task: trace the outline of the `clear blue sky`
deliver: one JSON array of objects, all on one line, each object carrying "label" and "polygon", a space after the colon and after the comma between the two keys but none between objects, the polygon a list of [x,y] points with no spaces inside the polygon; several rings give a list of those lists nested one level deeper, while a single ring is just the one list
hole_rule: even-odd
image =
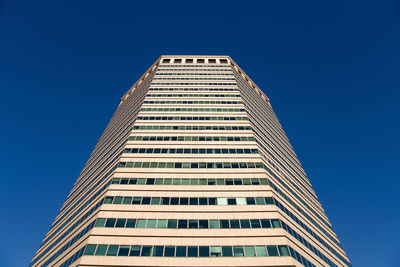
[{"label": "clear blue sky", "polygon": [[2,0],[0,4],[0,115],[1,217],[0,266],[26,266],[30,261],[124,93],[161,54],[229,54],[267,94],[335,229],[354,267],[400,266],[399,223],[400,114],[399,110],[400,84],[400,1],[368,1],[170,1],[110,1],[36,1]]}]

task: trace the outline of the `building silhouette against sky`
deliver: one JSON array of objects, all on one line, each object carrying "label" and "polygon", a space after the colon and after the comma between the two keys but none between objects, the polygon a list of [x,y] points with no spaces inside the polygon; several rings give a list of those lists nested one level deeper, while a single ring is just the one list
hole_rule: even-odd
[{"label": "building silhouette against sky", "polygon": [[268,98],[251,80],[229,56],[161,56],[124,96],[33,259],[30,266],[294,266],[351,266],[349,261],[308,179],[271,106]]}]

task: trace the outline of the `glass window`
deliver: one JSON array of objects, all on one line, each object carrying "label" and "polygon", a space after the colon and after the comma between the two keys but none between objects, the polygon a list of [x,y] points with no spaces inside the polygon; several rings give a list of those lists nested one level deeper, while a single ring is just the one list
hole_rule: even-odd
[{"label": "glass window", "polygon": [[161,198],[159,197],[152,197],[151,201],[151,205],[159,205],[160,203]]},{"label": "glass window", "polygon": [[232,246],[223,246],[222,249],[222,256],[225,257],[232,257],[233,255],[232,250]]},{"label": "glass window", "polygon": [[232,229],[236,229],[240,228],[239,220],[230,220],[230,224]]},{"label": "glass window", "polygon": [[250,224],[249,220],[243,219],[240,220],[241,228],[250,228]]},{"label": "glass window", "polygon": [[198,229],[199,224],[198,221],[199,220],[189,220],[189,228],[192,229]]},{"label": "glass window", "polygon": [[271,220],[273,228],[281,228],[281,225],[279,220],[277,219],[273,219]]},{"label": "glass window", "polygon": [[199,257],[209,257],[209,247],[207,246],[199,246]]},{"label": "glass window", "polygon": [[136,219],[128,219],[126,223],[126,228],[134,228],[136,223]]},{"label": "glass window", "polygon": [[84,255],[94,255],[96,248],[97,245],[94,244],[90,244],[86,246],[85,250]]},{"label": "glass window", "polygon": [[97,248],[95,255],[102,256],[104,256],[106,253],[108,245],[98,245]]},{"label": "glass window", "polygon": [[238,197],[237,199],[236,197],[236,201],[237,205],[246,205],[246,198],[244,198]]},{"label": "glass window", "polygon": [[199,228],[202,229],[207,229],[208,227],[208,220],[199,220]]},{"label": "glass window", "polygon": [[246,199],[247,205],[255,205],[255,199],[252,197],[247,197]]},{"label": "glass window", "polygon": [[198,198],[190,198],[190,205],[198,205]]},{"label": "glass window", "polygon": [[217,198],[209,198],[208,201],[209,201],[209,205],[216,205],[217,203]]},{"label": "glass window", "polygon": [[228,205],[236,205],[236,198],[228,198]]},{"label": "glass window", "polygon": [[254,198],[256,199],[256,204],[259,205],[264,205],[265,204],[264,199],[263,197],[258,197]]},{"label": "glass window", "polygon": [[106,219],[104,218],[98,218],[96,221],[95,227],[104,227],[105,225]]},{"label": "glass window", "polygon": [[179,198],[177,197],[172,197],[170,201],[170,205],[179,205]]},{"label": "glass window", "polygon": [[267,256],[266,247],[264,246],[256,246],[256,250],[257,256]]},{"label": "glass window", "polygon": [[126,219],[120,219],[122,218],[118,219],[117,220],[115,227],[122,228],[124,228],[125,227]]},{"label": "glass window", "polygon": [[279,245],[278,247],[280,255],[281,256],[290,256],[289,253],[288,247],[285,245]]},{"label": "glass window", "polygon": [[140,250],[141,246],[131,246],[131,253],[130,251],[129,256],[139,256],[140,254]]},{"label": "glass window", "polygon": [[243,247],[241,246],[234,246],[233,249],[235,258],[236,257],[243,257],[244,255]]},{"label": "glass window", "polygon": [[202,205],[207,205],[207,198],[199,198],[199,204]]},{"label": "glass window", "polygon": [[149,205],[150,203],[151,198],[149,197],[143,197],[142,200],[141,204],[144,205]]},{"label": "glass window", "polygon": [[122,199],[124,198],[120,197],[114,197],[113,205],[114,204],[121,204],[122,203]]},{"label": "glass window", "polygon": [[168,197],[162,197],[161,200],[161,205],[169,205],[169,202],[170,198]]},{"label": "glass window", "polygon": [[118,247],[120,246],[116,245],[109,245],[108,247],[107,254],[105,255],[110,256],[116,256],[118,251]]},{"label": "glass window", "polygon": [[229,220],[220,220],[220,228],[225,229],[229,229]]},{"label": "glass window", "polygon": [[190,185],[198,185],[198,180],[199,179],[194,178],[190,179]]},{"label": "glass window", "polygon": [[167,226],[167,220],[165,219],[158,219],[157,226],[157,228],[166,228]]},{"label": "glass window", "polygon": [[210,228],[213,229],[219,229],[219,221],[217,220],[210,220]]},{"label": "glass window", "polygon": [[268,255],[271,256],[279,256],[278,253],[277,247],[273,245],[271,246],[267,246]]},{"label": "glass window", "polygon": [[188,249],[188,257],[198,257],[198,247],[196,246],[189,246]]},{"label": "glass window", "polygon": [[164,253],[164,246],[154,246],[153,252],[153,256],[158,257],[163,257]]},{"label": "glass window", "polygon": [[245,246],[244,249],[245,249],[245,253],[246,257],[254,257],[256,256],[255,251],[255,250],[254,246]]},{"label": "glass window", "polygon": [[217,198],[217,201],[218,205],[227,205],[228,204],[227,199],[228,198]]},{"label": "glass window", "polygon": [[164,256],[167,257],[174,257],[175,255],[175,246],[166,246],[165,248],[165,252]]},{"label": "glass window", "polygon": [[180,205],[188,205],[188,203],[189,199],[187,198],[180,198]]},{"label": "glass window", "polygon": [[110,228],[114,227],[116,220],[115,218],[108,218],[106,223],[105,226],[106,227]]},{"label": "glass window", "polygon": [[167,228],[171,228],[173,229],[177,228],[177,220],[173,219],[169,219],[168,221]]},{"label": "glass window", "polygon": [[257,219],[252,219],[250,220],[251,224],[251,227],[254,228],[261,228],[261,225],[259,220]]},{"label": "glass window", "polygon": [[132,201],[132,197],[124,197],[123,200],[122,204],[131,204]]},{"label": "glass window", "polygon": [[122,245],[119,247],[118,256],[128,256],[129,254],[130,246],[128,245]]},{"label": "glass window", "polygon": [[112,204],[113,200],[113,197],[106,197],[104,203],[105,204]]},{"label": "glass window", "polygon": [[156,226],[157,220],[155,219],[148,219],[147,223],[147,227],[145,228],[156,228]]},{"label": "glass window", "polygon": [[178,228],[183,229],[187,229],[188,226],[187,221],[186,219],[182,220],[178,220]]},{"label": "glass window", "polygon": [[142,249],[141,256],[151,256],[152,254],[152,246],[143,246]]},{"label": "glass window", "polygon": [[177,246],[176,249],[176,257],[185,257],[187,256],[186,251],[187,250],[186,246]]},{"label": "glass window", "polygon": [[217,246],[212,246],[210,249],[210,253],[211,257],[221,257],[222,253],[221,247]]},{"label": "glass window", "polygon": [[145,228],[146,224],[146,219],[138,219],[137,222],[136,228]]},{"label": "glass window", "polygon": [[141,201],[141,197],[134,197],[132,201],[132,204],[139,205]]},{"label": "glass window", "polygon": [[269,219],[261,219],[261,222],[262,228],[271,228],[271,223]]}]

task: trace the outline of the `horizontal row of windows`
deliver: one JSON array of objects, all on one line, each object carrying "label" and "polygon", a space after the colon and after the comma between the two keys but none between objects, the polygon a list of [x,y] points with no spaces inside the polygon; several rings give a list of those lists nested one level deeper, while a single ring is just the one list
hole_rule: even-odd
[{"label": "horizontal row of windows", "polygon": [[144,104],[206,104],[206,105],[210,104],[214,105],[215,104],[242,104],[242,101],[144,101]]},{"label": "horizontal row of windows", "polygon": [[111,256],[135,256],[158,257],[235,257],[245,257],[290,256],[289,248],[285,245],[272,245],[264,246],[266,245],[250,246],[175,246],[129,245],[102,245],[90,244],[86,246],[84,255]]},{"label": "horizontal row of windows", "polygon": [[[265,168],[264,164],[260,163],[227,163],[192,163],[184,162],[186,163],[168,162],[169,163],[161,162],[121,162],[118,166],[124,167],[147,168],[255,168]],[[298,211],[300,212],[310,220],[315,226],[326,234],[330,239],[336,243],[338,243],[334,238],[323,229],[320,225],[301,209],[297,207]],[[297,222],[305,228],[306,230],[311,231],[308,227],[303,224],[300,220],[278,202],[277,201],[279,207],[283,207],[281,209],[290,216]],[[323,240],[319,236],[315,237],[319,240]],[[314,232],[312,232],[313,236],[316,236]],[[326,244],[325,241],[321,243]]]},{"label": "horizontal row of windows", "polygon": [[233,73],[206,73],[202,72],[196,73],[186,73],[182,72],[174,73],[170,73],[158,72],[154,75],[157,76],[195,76],[193,75],[200,76],[226,76],[233,76]]},{"label": "horizontal row of windows", "polygon": [[223,130],[234,131],[241,130],[239,131],[246,130],[251,130],[251,126],[208,126],[198,125],[200,126],[192,125],[177,125],[171,126],[173,125],[164,125],[166,126],[160,125],[143,125],[139,126],[134,126],[133,129],[136,130],[196,130],[194,131],[203,130],[212,130],[219,131]]},{"label": "horizontal row of windows", "polygon": [[116,167],[123,168],[193,168],[191,169],[204,168],[210,169],[217,168],[221,169],[224,168],[264,168],[263,164],[258,162],[120,162]]},{"label": "horizontal row of windows", "polygon": [[[195,59],[197,64],[204,64],[206,63],[206,59],[204,58],[196,58],[198,59],[188,58],[184,59],[180,58],[175,58],[173,61],[174,64],[179,63],[179,64],[183,63],[183,61],[187,64],[187,63],[194,64],[195,61]],[[172,59],[168,58],[166,58],[162,60],[162,63],[172,63]],[[217,59],[213,58],[214,59],[208,59],[207,61],[209,64],[214,63],[214,64],[217,63]],[[228,60],[226,59],[219,59],[219,63],[222,64],[228,64]],[[201,66],[205,67],[205,65],[198,65]],[[180,65],[175,65],[178,66],[182,66]],[[190,65],[186,65],[189,66],[191,66]],[[159,65],[162,66],[164,65]],[[173,64],[172,66],[174,66]],[[217,64],[216,66],[218,66]]]},{"label": "horizontal row of windows", "polygon": [[238,89],[226,88],[149,88],[148,91],[233,91],[238,92]]},{"label": "horizontal row of windows", "polygon": [[279,219],[138,219],[116,218],[98,218],[94,227],[107,228],[134,228],[167,229],[258,229],[265,228],[263,229],[276,228],[283,228],[298,240],[331,266],[336,266],[333,262],[290,227]]},{"label": "horizontal row of windows", "polygon": [[219,121],[223,120],[228,121],[246,121],[249,119],[246,117],[221,117],[201,116],[195,116],[197,117],[187,116],[183,117],[177,116],[141,116],[136,118],[138,119],[136,120],[188,120],[186,121],[193,120],[205,120],[209,121],[212,120]]},{"label": "horizontal row of windows", "polygon": [[143,219],[110,218],[98,218],[94,227],[117,228],[149,228],[172,229],[248,229],[252,228],[256,229],[265,228],[283,228],[279,219],[208,219]]},{"label": "horizontal row of windows", "polygon": [[327,263],[331,266],[336,266],[333,262],[290,227],[279,219],[143,219],[111,218],[98,218],[94,227],[107,228],[133,228],[166,229],[256,229],[283,228]]},{"label": "horizontal row of windows", "polygon": [[152,185],[212,185],[268,185],[268,180],[265,178],[189,178],[129,178],[113,178],[110,184],[129,184]]},{"label": "horizontal row of windows", "polygon": [[229,205],[273,205],[274,203],[272,197],[217,197],[219,198],[213,197],[145,197],[111,196],[107,196],[104,201],[104,204],[115,204],[138,205],[220,205],[224,206]]},{"label": "horizontal row of windows", "polygon": [[[171,69],[163,68],[158,69],[157,73],[159,73],[163,71],[224,71],[231,72],[231,68],[229,67],[223,66],[219,66],[222,68],[218,69],[214,69],[208,68],[204,69],[186,68],[175,68]],[[184,65],[179,65],[179,67],[184,67]],[[173,67],[177,67],[177,65],[172,65]],[[189,66],[192,67],[200,67],[198,66]],[[164,65],[161,67],[165,67],[168,65]],[[200,66],[203,67],[205,66]],[[212,67],[211,65],[210,67]]]},{"label": "horizontal row of windows", "polygon": [[254,137],[238,136],[233,137],[231,136],[130,136],[128,140],[131,141],[254,141],[255,139]]},{"label": "horizontal row of windows", "polygon": [[217,97],[215,98],[224,97],[240,97],[240,95],[228,94],[147,94],[148,97]]},{"label": "horizontal row of windows", "polygon": [[[205,69],[202,70],[212,70],[207,67],[216,67],[220,69],[218,70],[231,70],[231,67],[226,65],[173,65],[163,64],[158,66],[159,70],[166,70],[163,68],[168,67],[198,67],[207,68]],[[174,68],[173,70],[175,70]]]},{"label": "horizontal row of windows", "polygon": [[232,148],[228,149],[198,148],[125,148],[123,153],[156,154],[257,154],[259,153],[257,149],[250,149]]},{"label": "horizontal row of windows", "polygon": [[141,111],[148,112],[156,112],[154,111],[161,112],[243,112],[246,110],[242,108],[142,108]]},{"label": "horizontal row of windows", "polygon": [[164,78],[159,78],[155,77],[157,78],[153,78],[153,80],[235,80],[235,78],[215,78],[209,77],[205,78],[191,77],[180,77],[174,78],[176,77],[168,78],[170,77]]},{"label": "horizontal row of windows", "polygon": [[224,85],[222,86],[231,85],[236,85],[236,83],[210,83],[206,82],[200,83],[193,83],[179,82],[181,83],[175,82],[164,82],[160,83],[156,82],[152,82],[151,85],[180,85],[191,85],[195,86],[202,85],[208,85],[206,86],[213,85]]}]

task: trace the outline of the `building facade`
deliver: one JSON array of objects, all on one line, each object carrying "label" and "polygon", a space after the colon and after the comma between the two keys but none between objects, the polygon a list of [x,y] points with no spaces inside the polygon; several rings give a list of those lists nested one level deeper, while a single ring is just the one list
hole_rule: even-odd
[{"label": "building facade", "polygon": [[351,266],[349,261],[314,191],[266,96],[229,56],[161,56],[122,98],[120,103],[29,266],[254,266]]}]

